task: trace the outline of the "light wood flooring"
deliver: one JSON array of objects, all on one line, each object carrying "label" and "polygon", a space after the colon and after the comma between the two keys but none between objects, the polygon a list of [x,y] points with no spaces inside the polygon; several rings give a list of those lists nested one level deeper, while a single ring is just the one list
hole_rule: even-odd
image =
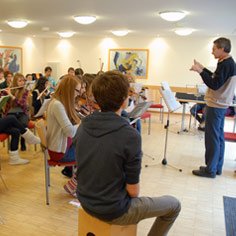
[{"label": "light wood flooring", "polygon": [[[152,120],[151,135],[147,135],[147,123],[143,123],[142,130],[144,157],[141,178],[141,195],[149,196],[172,195],[178,198],[182,204],[182,210],[180,215],[169,233],[170,236],[225,236],[225,229],[223,203],[223,195],[236,197],[236,178],[234,171],[236,168],[236,143],[226,143],[225,161],[223,175],[212,179],[196,177],[191,174],[192,169],[197,168],[204,163],[204,142],[203,133],[192,129],[190,133],[176,134],[180,127],[181,116],[177,115],[172,115],[170,121],[167,154],[168,164],[181,168],[182,172],[168,166],[163,166],[161,163],[163,157],[165,138],[165,130],[159,120],[158,114],[152,114]],[[61,168],[51,168],[51,178],[50,199],[51,203],[48,207],[45,203],[44,170],[43,156],[38,145],[38,152],[34,151],[33,146],[29,147],[27,152],[21,152],[22,157],[30,159],[30,165],[12,166],[8,165],[8,155],[6,150],[1,143],[0,150],[2,167],[1,174],[8,186],[8,190],[6,190],[0,178],[0,236],[7,236],[13,235],[20,236],[37,236],[41,235],[48,236],[77,236],[78,212],[77,208],[68,202],[74,199],[66,193],[62,186],[69,180],[60,173]],[[147,233],[154,219],[148,219],[138,223],[138,236],[145,236]],[[225,128],[228,132],[232,130],[232,120],[227,120]],[[156,159],[151,160],[150,156]],[[149,167],[145,168],[146,163]]]}]

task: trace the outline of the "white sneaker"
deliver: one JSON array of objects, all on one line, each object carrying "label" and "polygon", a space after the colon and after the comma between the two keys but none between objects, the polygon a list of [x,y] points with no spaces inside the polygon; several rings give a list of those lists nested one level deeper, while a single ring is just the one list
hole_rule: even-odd
[{"label": "white sneaker", "polygon": [[9,158],[10,156],[9,164],[12,165],[17,165],[28,164],[29,162],[30,161],[26,159],[22,159],[19,155],[18,150],[14,151],[9,151]]},{"label": "white sneaker", "polygon": [[25,130],[27,130],[24,134],[20,135],[24,138],[27,143],[32,144],[37,144],[41,143],[41,142],[40,138],[36,136],[28,129]]}]

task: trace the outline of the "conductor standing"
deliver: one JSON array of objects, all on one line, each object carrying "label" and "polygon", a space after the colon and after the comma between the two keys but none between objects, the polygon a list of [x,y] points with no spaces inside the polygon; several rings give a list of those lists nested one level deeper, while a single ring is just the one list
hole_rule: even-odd
[{"label": "conductor standing", "polygon": [[206,114],[205,137],[205,162],[206,166],[200,166],[198,170],[194,170],[191,172],[195,175],[202,177],[214,178],[218,175],[222,175],[222,170],[224,159],[225,144],[224,137],[224,119],[226,110],[230,105],[233,99],[236,83],[236,67],[235,62],[229,53],[230,53],[231,49],[231,43],[229,39],[221,37],[221,38],[216,39],[213,43],[212,53],[216,59],[218,59],[217,67],[214,73],[205,68],[200,63],[195,60],[190,70],[194,71],[199,73],[205,84],[207,85],[208,89],[205,96],[206,104]]}]

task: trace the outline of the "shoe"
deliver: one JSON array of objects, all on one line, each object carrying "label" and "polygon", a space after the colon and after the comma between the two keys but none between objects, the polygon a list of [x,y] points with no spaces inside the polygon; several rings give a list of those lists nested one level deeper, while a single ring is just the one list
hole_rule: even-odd
[{"label": "shoe", "polygon": [[205,127],[203,127],[199,126],[198,129],[199,130],[204,132],[205,131]]},{"label": "shoe", "polygon": [[76,197],[76,195],[77,181],[75,177],[74,175],[63,187],[64,187],[65,191],[74,197]]},{"label": "shoe", "polygon": [[23,146],[21,146],[21,151],[26,151],[26,146],[21,145]]},{"label": "shoe", "polygon": [[73,168],[72,167],[68,167],[66,166],[61,172],[62,174],[69,178],[71,178],[73,174],[72,171],[73,173]]},{"label": "shoe", "polygon": [[40,138],[36,136],[27,128],[26,127],[26,131],[25,133],[21,135],[25,140],[28,144],[37,144],[41,143]]},{"label": "shoe", "polygon": [[[206,167],[205,166],[201,166],[200,165],[199,170],[204,171],[206,171]],[[222,173],[222,171],[218,171],[217,170],[216,175],[221,175]]]},{"label": "shoe", "polygon": [[215,178],[216,176],[216,174],[209,173],[205,171],[199,170],[194,170],[193,169],[192,174],[197,176],[211,178]]},{"label": "shoe", "polygon": [[28,164],[29,162],[30,161],[26,159],[22,159],[19,155],[18,150],[14,151],[9,151],[9,164],[12,165],[19,165]]}]

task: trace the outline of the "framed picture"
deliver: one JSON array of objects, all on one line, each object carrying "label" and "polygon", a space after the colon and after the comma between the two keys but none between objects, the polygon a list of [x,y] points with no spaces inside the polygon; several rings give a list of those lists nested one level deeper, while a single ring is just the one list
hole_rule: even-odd
[{"label": "framed picture", "polygon": [[18,47],[6,46],[0,46],[0,68],[3,68],[5,72],[6,71],[10,71],[13,73],[22,72],[22,48]]},{"label": "framed picture", "polygon": [[136,78],[137,79],[146,79],[149,77],[147,76],[148,70],[148,60],[149,50],[147,49],[110,49],[109,52],[108,69],[111,70],[118,70],[126,74],[130,74]]}]

